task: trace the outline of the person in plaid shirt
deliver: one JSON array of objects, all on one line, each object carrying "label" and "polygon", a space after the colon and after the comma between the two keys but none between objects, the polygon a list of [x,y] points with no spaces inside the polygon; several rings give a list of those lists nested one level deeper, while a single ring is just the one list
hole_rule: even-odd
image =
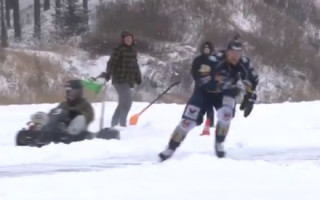
[{"label": "person in plaid shirt", "polygon": [[112,127],[119,125],[125,127],[127,121],[127,117],[132,104],[132,95],[131,88],[133,88],[135,84],[141,84],[141,73],[139,65],[137,61],[137,53],[134,44],[134,38],[133,34],[127,31],[123,31],[121,34],[121,44],[114,48],[109,60],[108,59],[107,65],[106,72],[101,73],[100,77],[105,78],[107,82],[111,79],[115,89],[118,95],[118,105],[113,115],[111,123]]}]

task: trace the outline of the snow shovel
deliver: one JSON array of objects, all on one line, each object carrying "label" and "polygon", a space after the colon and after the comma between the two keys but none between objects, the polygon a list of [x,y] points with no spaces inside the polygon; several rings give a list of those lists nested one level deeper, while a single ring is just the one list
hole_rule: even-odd
[{"label": "snow shovel", "polygon": [[120,139],[120,132],[117,130],[113,128],[107,128],[109,127],[104,128],[104,119],[105,105],[105,101],[107,93],[106,90],[107,90],[106,83],[107,82],[101,83],[100,83],[96,81],[98,77],[96,78],[92,78],[83,80],[82,82],[85,87],[92,91],[96,93],[96,95],[100,94],[101,89],[103,94],[105,95],[102,100],[101,103],[101,111],[99,123],[99,130],[98,132],[94,134],[96,138],[105,139]]},{"label": "snow shovel", "polygon": [[155,99],[147,106],[141,111],[139,113],[135,114],[132,117],[131,115],[130,122],[129,120],[130,125],[136,125],[138,122],[140,115],[141,115],[152,105],[164,95],[173,87],[176,85],[180,84],[180,82],[176,82],[171,85]]},{"label": "snow shovel", "polygon": [[[86,79],[82,81],[82,84],[88,89],[92,91],[97,95],[99,94],[102,88],[103,88],[103,90],[102,94],[105,94],[106,96],[106,82],[104,83],[100,83],[95,80],[98,78],[89,78],[91,79]],[[105,102],[104,103],[105,98],[105,96],[101,102],[101,108],[100,123],[99,127],[101,132],[104,125],[104,118]]]}]

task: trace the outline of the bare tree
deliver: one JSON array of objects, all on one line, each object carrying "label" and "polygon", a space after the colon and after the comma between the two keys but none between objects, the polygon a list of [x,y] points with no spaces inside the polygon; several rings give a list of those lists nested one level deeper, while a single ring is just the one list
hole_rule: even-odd
[{"label": "bare tree", "polygon": [[8,38],[6,25],[5,21],[4,4],[4,0],[1,0],[1,6],[0,4],[1,8],[0,6],[1,12],[1,46],[4,47],[8,47]]},{"label": "bare tree", "polygon": [[44,11],[46,11],[50,9],[50,0],[44,0]]},{"label": "bare tree", "polygon": [[14,35],[16,40],[21,40],[21,33],[20,16],[20,11],[19,0],[11,0],[13,8],[13,13],[14,29]]},{"label": "bare tree", "polygon": [[34,0],[34,37],[38,39],[42,38],[41,37],[41,22],[40,11],[41,13],[40,8],[40,0]]}]

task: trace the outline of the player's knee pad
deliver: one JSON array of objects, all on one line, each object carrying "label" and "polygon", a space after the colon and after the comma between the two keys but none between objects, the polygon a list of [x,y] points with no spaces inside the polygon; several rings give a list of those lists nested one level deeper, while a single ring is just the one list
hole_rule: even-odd
[{"label": "player's knee pad", "polygon": [[67,129],[67,132],[71,135],[78,135],[82,132],[85,131],[87,126],[85,117],[83,116],[85,115],[79,115],[75,117],[70,123]]},{"label": "player's knee pad", "polygon": [[196,121],[187,119],[182,119],[177,127],[177,129],[181,130],[181,132],[185,132],[187,133],[191,130],[196,126]]},{"label": "player's knee pad", "polygon": [[217,112],[218,116],[218,121],[222,123],[223,124],[229,124],[231,121],[233,117],[233,109],[229,107],[225,106],[221,107]]},{"label": "player's knee pad", "polygon": [[217,113],[218,117],[218,121],[222,124],[220,125],[229,125],[234,115],[235,99],[231,97],[227,96],[224,96],[223,99],[223,103],[222,101],[223,106],[222,107],[218,109]]},{"label": "player's knee pad", "polygon": [[175,129],[173,135],[172,134],[172,139],[177,142],[181,142],[186,136],[189,131],[193,129],[196,125],[196,121],[191,120],[187,119],[182,119],[181,121]]}]

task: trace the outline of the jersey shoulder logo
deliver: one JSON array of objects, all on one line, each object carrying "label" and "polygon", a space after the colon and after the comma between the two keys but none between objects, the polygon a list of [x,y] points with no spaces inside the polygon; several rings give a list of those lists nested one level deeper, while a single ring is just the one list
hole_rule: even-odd
[{"label": "jersey shoulder logo", "polygon": [[217,62],[217,57],[212,55],[210,57],[209,55],[209,60],[214,61],[212,62]]},{"label": "jersey shoulder logo", "polygon": [[211,69],[209,65],[203,64],[199,67],[201,68],[198,70],[199,72],[204,74],[205,73],[210,73],[211,71]]}]

